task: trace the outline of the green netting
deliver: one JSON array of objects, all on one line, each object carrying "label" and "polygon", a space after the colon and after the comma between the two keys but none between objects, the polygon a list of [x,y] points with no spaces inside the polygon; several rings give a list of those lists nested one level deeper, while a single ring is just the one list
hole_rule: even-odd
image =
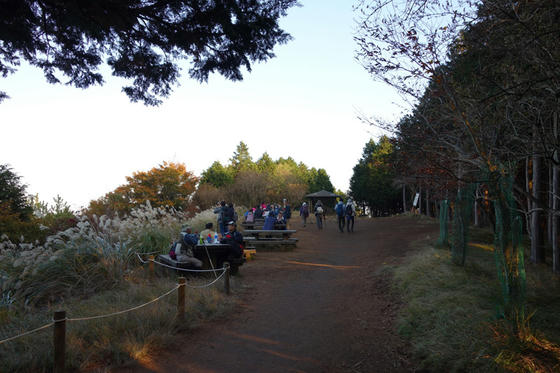
[{"label": "green netting", "polygon": [[526,277],[524,265],[524,249],[521,242],[522,232],[522,219],[516,209],[513,194],[513,178],[500,175],[489,185],[494,198],[494,205],[496,217],[495,234],[495,261],[502,292],[502,302],[498,315],[513,320],[517,318],[524,318],[525,308]]},{"label": "green netting", "polygon": [[463,266],[465,263],[467,252],[469,232],[469,227],[472,216],[472,210],[475,198],[474,193],[476,188],[476,184],[468,184],[468,185],[461,187],[458,192],[453,215],[453,233],[451,243],[451,252],[452,260],[455,264]]},{"label": "green netting", "polygon": [[439,221],[440,231],[439,238],[437,244],[440,246],[449,246],[448,237],[448,214],[449,204],[448,200],[443,200],[440,202]]}]

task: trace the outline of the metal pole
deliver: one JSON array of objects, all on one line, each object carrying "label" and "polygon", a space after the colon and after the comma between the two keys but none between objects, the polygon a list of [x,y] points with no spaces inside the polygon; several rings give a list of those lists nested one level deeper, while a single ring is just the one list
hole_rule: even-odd
[{"label": "metal pole", "polygon": [[225,263],[224,266],[225,270],[224,281],[224,288],[227,295],[231,294],[230,293],[230,267],[229,263]]},{"label": "metal pole", "polygon": [[54,331],[53,335],[54,339],[54,373],[64,373],[65,369],[65,351],[66,315],[66,311],[56,311],[53,318],[54,322]]},{"label": "metal pole", "polygon": [[185,307],[185,277],[179,277],[178,280],[179,285],[178,292],[177,317],[179,321],[184,321]]}]

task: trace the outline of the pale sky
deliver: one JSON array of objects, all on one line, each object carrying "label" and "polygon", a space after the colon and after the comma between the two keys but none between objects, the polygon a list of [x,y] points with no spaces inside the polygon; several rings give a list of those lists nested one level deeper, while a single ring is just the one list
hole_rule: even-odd
[{"label": "pale sky", "polygon": [[326,169],[335,187],[347,191],[353,168],[361,155],[365,143],[372,137],[377,139],[382,132],[363,123],[357,117],[358,111],[388,119],[397,119],[401,110],[394,103],[400,99],[389,87],[374,81],[354,59],[355,44],[352,38],[355,27],[351,1],[302,0],[302,7],[292,8],[281,22],[282,27],[295,38],[289,43],[275,48],[276,58],[254,66],[241,82],[230,82],[217,75],[211,76],[208,83],[201,84],[188,78],[186,71],[180,85],[160,107],[147,107],[140,103],[131,103],[122,91],[123,82],[107,74],[105,85],[84,90],[46,83],[41,70],[24,66],[15,74],[0,80],[0,90],[6,91],[11,98],[0,104],[0,124],[3,137],[0,141],[0,164],[8,163],[28,187],[27,191],[48,202],[58,194],[75,208],[84,206],[126,182],[125,178],[135,171],[148,170],[166,161],[181,162],[198,176],[216,160],[226,164],[240,141],[245,141],[255,161],[266,151],[273,159],[290,156],[310,167]]}]

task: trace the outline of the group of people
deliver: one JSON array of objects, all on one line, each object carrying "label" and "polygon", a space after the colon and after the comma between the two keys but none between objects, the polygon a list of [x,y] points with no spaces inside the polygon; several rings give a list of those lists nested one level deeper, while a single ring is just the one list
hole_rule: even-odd
[{"label": "group of people", "polygon": [[288,227],[292,212],[291,207],[286,199],[284,199],[282,205],[270,203],[268,204],[262,203],[253,208],[252,208],[245,212],[245,223],[254,223],[256,219],[260,219],[264,218],[263,230],[285,229]]},{"label": "group of people", "polygon": [[[337,217],[340,232],[344,232],[345,227],[348,232],[353,232],[356,212],[356,207],[351,197],[347,201],[345,204],[341,199],[337,197],[337,202],[335,206],[335,210]],[[325,208],[319,199],[315,204],[314,209],[314,213],[316,220],[317,228],[322,230],[325,217]],[[305,227],[310,214],[309,207],[305,201],[300,208],[300,215],[303,227]]]},{"label": "group of people", "polygon": [[178,238],[172,245],[170,249],[169,256],[173,259],[179,262],[186,264],[195,268],[202,268],[203,262],[195,257],[193,250],[197,244],[218,243],[229,245],[229,249],[225,256],[218,259],[217,266],[222,266],[224,261],[230,261],[234,259],[241,258],[243,254],[243,236],[237,229],[237,225],[235,221],[231,220],[225,223],[227,230],[223,233],[219,234],[213,230],[213,223],[210,222],[206,224],[205,229],[199,233],[192,233],[192,228],[188,226],[183,227]]},{"label": "group of people", "polygon": [[335,211],[337,215],[338,225],[340,232],[344,232],[344,228],[346,227],[347,232],[353,232],[356,212],[356,207],[352,199],[353,198],[348,198],[346,205],[341,199],[337,198],[337,203],[335,206]]}]

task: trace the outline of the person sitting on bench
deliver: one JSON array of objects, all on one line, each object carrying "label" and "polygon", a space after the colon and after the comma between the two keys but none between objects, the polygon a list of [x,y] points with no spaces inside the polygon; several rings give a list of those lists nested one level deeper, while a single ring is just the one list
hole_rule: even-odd
[{"label": "person sitting on bench", "polygon": [[230,245],[230,249],[227,256],[226,261],[232,262],[233,260],[241,258],[243,254],[243,237],[241,233],[237,231],[235,221],[232,220],[227,223],[227,227],[228,231],[224,235],[219,243]]},{"label": "person sitting on bench", "polygon": [[169,256],[174,260],[182,264],[186,264],[193,267],[197,268],[201,268],[203,264],[200,260],[194,257],[193,251],[193,247],[197,244],[198,240],[198,235],[192,233],[191,227],[186,227],[179,235],[178,240],[173,243],[169,253]]},{"label": "person sitting on bench", "polygon": [[275,220],[274,225],[274,229],[277,230],[286,230],[286,219],[285,219],[282,211],[279,211],[278,215]]}]

